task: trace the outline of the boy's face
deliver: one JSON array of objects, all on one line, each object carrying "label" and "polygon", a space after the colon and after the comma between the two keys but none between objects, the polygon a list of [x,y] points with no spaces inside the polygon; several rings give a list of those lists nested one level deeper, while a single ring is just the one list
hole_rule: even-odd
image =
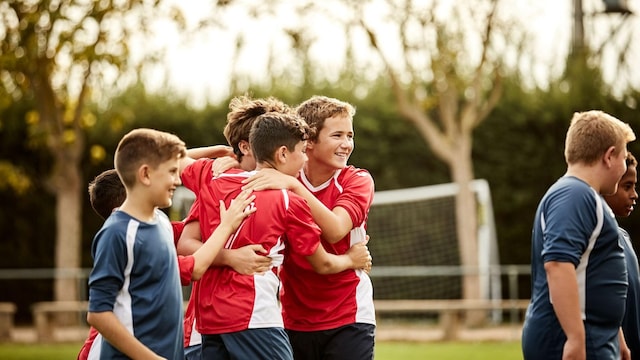
[{"label": "boy's face", "polygon": [[297,176],[307,160],[306,151],[307,145],[307,141],[299,141],[296,145],[293,151],[287,153],[286,163],[278,170],[288,175]]},{"label": "boy's face", "polygon": [[616,216],[621,217],[626,217],[630,215],[633,210],[635,204],[638,197],[638,195],[635,189],[637,181],[637,170],[635,166],[630,166],[627,171],[621,179],[619,183],[615,194],[605,197],[606,201]]},{"label": "boy's face", "polygon": [[154,206],[161,208],[166,208],[172,206],[172,198],[175,190],[181,183],[179,172],[179,160],[177,156],[175,158],[161,163],[156,169],[149,167],[149,189]]},{"label": "boy's face", "polygon": [[322,128],[318,134],[316,142],[310,142],[308,156],[313,158],[318,163],[322,163],[331,168],[337,170],[346,167],[349,158],[354,148],[354,142],[353,138],[354,134],[351,117],[338,115],[326,119]]}]

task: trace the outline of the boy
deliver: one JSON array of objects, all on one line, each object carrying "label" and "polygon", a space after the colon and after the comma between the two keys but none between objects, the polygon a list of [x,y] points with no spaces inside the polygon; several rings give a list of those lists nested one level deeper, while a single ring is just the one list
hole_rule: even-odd
[{"label": "boy", "polygon": [[[303,199],[287,191],[272,190],[255,193],[258,210],[255,215],[250,216],[225,247],[234,248],[250,243],[261,244],[267,250],[272,261],[272,270],[261,275],[251,276],[242,275],[227,267],[215,267],[208,270],[200,281],[197,293],[197,328],[203,337],[202,358],[292,359],[291,349],[284,331],[277,296],[279,281],[276,269],[290,254],[299,254],[307,259],[318,272],[335,272],[354,267],[361,268],[369,262],[368,252],[364,246],[356,246],[349,252],[349,256],[336,257],[326,253],[319,243],[319,229],[315,224]],[[258,169],[267,167],[290,174],[297,174],[306,159],[304,153],[308,128],[304,121],[294,114],[268,113],[258,117],[252,125],[249,142]],[[227,199],[240,190],[241,182],[253,173],[232,169],[211,180],[211,167],[204,166],[203,161],[198,161],[185,169],[183,175],[184,184],[193,190],[200,200],[200,222],[205,238],[210,226],[216,227],[215,210],[217,203],[206,199]]]},{"label": "boy", "polygon": [[[214,234],[216,240],[209,242],[207,246],[202,248],[191,256],[179,256],[180,279],[183,286],[187,285],[193,280],[199,279],[210,264],[226,239],[237,227],[242,219],[255,210],[246,207],[253,200],[253,196],[247,198],[248,193],[244,193],[232,201],[232,204],[228,210],[221,207],[222,226]],[[115,169],[109,169],[96,176],[94,180],[90,182],[88,188],[90,203],[94,211],[105,221],[115,209],[121,206],[126,197],[126,190]],[[98,333],[92,326],[88,337],[82,347],[77,358],[79,360],[86,360],[90,354],[99,353],[99,341],[94,341]],[[229,154],[226,146],[213,146],[211,147],[191,149],[187,150],[187,154],[191,157],[224,156]],[[172,222],[174,241],[177,242],[184,226],[184,222]],[[97,347],[92,348],[94,342]]]},{"label": "boy", "polygon": [[[364,242],[366,237],[366,221],[374,193],[374,181],[366,170],[346,165],[354,147],[353,119],[356,109],[350,104],[336,99],[323,96],[314,96],[297,107],[296,111],[310,126],[314,135],[309,140],[307,151],[308,159],[298,177],[283,176],[272,171],[262,171],[248,180],[245,189],[286,188],[303,197],[310,206],[313,217],[322,230],[322,245],[332,254],[344,254],[355,244]],[[296,255],[286,258],[281,271],[283,286],[281,299],[282,303],[284,323],[292,345],[295,359],[374,359],[375,318],[372,283],[364,270],[348,270],[332,275],[318,274]]]},{"label": "boy", "polygon": [[[620,241],[623,246],[628,276],[628,280],[629,286],[626,299],[625,315],[622,324],[622,328],[626,345],[630,351],[631,359],[640,359],[640,314],[638,310],[640,303],[640,273],[637,257],[632,245],[630,237],[626,230],[620,227],[619,230],[621,237]],[[619,217],[628,217],[632,212],[638,198],[636,190],[637,178],[637,159],[629,152],[626,160],[627,170],[619,182],[615,195],[605,196],[605,200],[615,215]]]},{"label": "boy", "polygon": [[[186,154],[183,141],[173,135],[149,129],[136,129],[125,135],[118,145],[115,158],[116,170],[126,189],[126,197],[119,210],[110,215],[103,227],[96,236],[92,248],[94,266],[89,280],[90,292],[88,322],[103,335],[107,342],[99,341],[101,356],[111,358],[126,356],[133,358],[182,358],[182,328],[173,321],[176,317],[180,326],[182,315],[182,300],[178,269],[168,219],[157,207],[170,207],[173,190],[180,182],[178,175],[178,160]],[[209,240],[211,245],[189,258],[182,258],[181,264],[188,268],[192,279],[198,279],[212,261],[222,244],[235,229],[243,218],[254,211],[245,207],[254,199],[245,192],[236,202],[232,203],[227,214],[221,203],[221,211],[226,221],[224,226],[220,226]],[[117,194],[112,199],[120,201],[112,171],[98,177],[97,182],[106,179],[106,192],[95,182],[90,185],[92,205],[101,216],[107,215],[107,199],[101,196],[112,190]]]},{"label": "boy", "polygon": [[618,182],[626,170],[627,143],[636,139],[629,125],[600,110],[574,113],[567,133],[564,153],[567,166],[567,173],[549,188],[538,206],[533,227],[532,242],[532,299],[526,314],[522,338],[524,359],[619,359],[618,335],[623,316],[627,289],[627,276],[624,254],[618,240],[619,235],[617,222],[601,196],[616,193]]}]

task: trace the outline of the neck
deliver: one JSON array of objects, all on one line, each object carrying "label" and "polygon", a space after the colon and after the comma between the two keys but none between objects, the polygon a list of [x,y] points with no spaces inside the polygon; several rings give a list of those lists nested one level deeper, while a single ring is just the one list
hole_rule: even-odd
[{"label": "neck", "polygon": [[151,222],[154,218],[155,214],[155,207],[149,203],[133,196],[129,196],[127,193],[127,198],[119,208],[119,210],[124,212],[137,219],[141,221],[147,222]]},{"label": "neck", "polygon": [[572,176],[577,178],[585,182],[599,193],[601,189],[601,177],[593,166],[581,164],[574,164],[569,166],[565,175],[566,176]]},{"label": "neck", "polygon": [[305,163],[304,172],[307,179],[313,186],[318,186],[324,183],[328,180],[334,176],[337,170],[333,168],[331,168],[315,163],[310,159]]}]

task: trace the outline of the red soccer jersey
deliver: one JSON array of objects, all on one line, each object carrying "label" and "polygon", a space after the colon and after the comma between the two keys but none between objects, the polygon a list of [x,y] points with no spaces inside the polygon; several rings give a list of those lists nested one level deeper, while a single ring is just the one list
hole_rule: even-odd
[{"label": "red soccer jersey", "polygon": [[[363,270],[346,270],[337,274],[323,275],[317,274],[306,260],[297,254],[286,255],[281,271],[281,277],[283,285],[281,292],[282,309],[285,328],[300,331],[317,331],[331,329],[356,322],[361,323],[375,324],[375,315],[373,303],[373,289],[371,280]],[[367,171],[349,166],[339,171],[325,183],[316,187],[312,186],[301,170],[299,179],[329,210],[339,206],[345,209],[350,216],[354,227],[344,238],[334,244],[322,240],[322,244],[329,253],[342,255],[354,244],[364,241],[366,234],[366,221],[374,193],[374,181]]]},{"label": "red soccer jersey", "polygon": [[[303,258],[314,253],[320,242],[320,229],[313,221],[308,204],[303,198],[287,190],[267,190],[254,192],[256,197],[253,204],[258,210],[246,218],[237,230],[225,244],[225,248],[234,249],[251,244],[261,244],[267,251],[272,260],[273,271],[268,271],[264,274],[250,275],[239,274],[229,267],[211,267],[199,281],[196,291],[196,329],[202,334],[217,334],[234,332],[254,328],[283,327],[283,322],[277,294],[280,282],[275,270],[281,264],[285,253],[298,255]],[[206,241],[220,221],[219,212],[219,200],[223,200],[227,206],[238,194],[242,185],[241,181],[251,176],[254,172],[245,172],[233,169],[215,178],[210,177],[212,160],[201,159],[187,167],[182,174],[183,183],[198,196],[200,204],[199,215],[202,237]]]}]

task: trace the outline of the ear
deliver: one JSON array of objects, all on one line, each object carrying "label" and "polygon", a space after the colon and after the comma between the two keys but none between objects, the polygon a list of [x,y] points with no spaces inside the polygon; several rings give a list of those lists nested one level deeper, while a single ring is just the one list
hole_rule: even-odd
[{"label": "ear", "polygon": [[138,169],[137,174],[138,179],[142,184],[147,186],[151,184],[150,175],[150,171],[151,171],[150,167],[146,164],[142,164]]},{"label": "ear", "polygon": [[243,140],[238,143],[238,146],[243,155],[246,156],[251,153],[251,148],[249,142],[244,140]]},{"label": "ear", "polygon": [[616,156],[615,151],[616,153],[616,147],[614,146],[610,146],[606,151],[603,157],[604,165],[608,168],[612,167],[614,160]]},{"label": "ear", "polygon": [[286,146],[281,146],[276,150],[275,157],[276,163],[281,164],[282,164],[286,163],[288,154],[289,152]]}]

